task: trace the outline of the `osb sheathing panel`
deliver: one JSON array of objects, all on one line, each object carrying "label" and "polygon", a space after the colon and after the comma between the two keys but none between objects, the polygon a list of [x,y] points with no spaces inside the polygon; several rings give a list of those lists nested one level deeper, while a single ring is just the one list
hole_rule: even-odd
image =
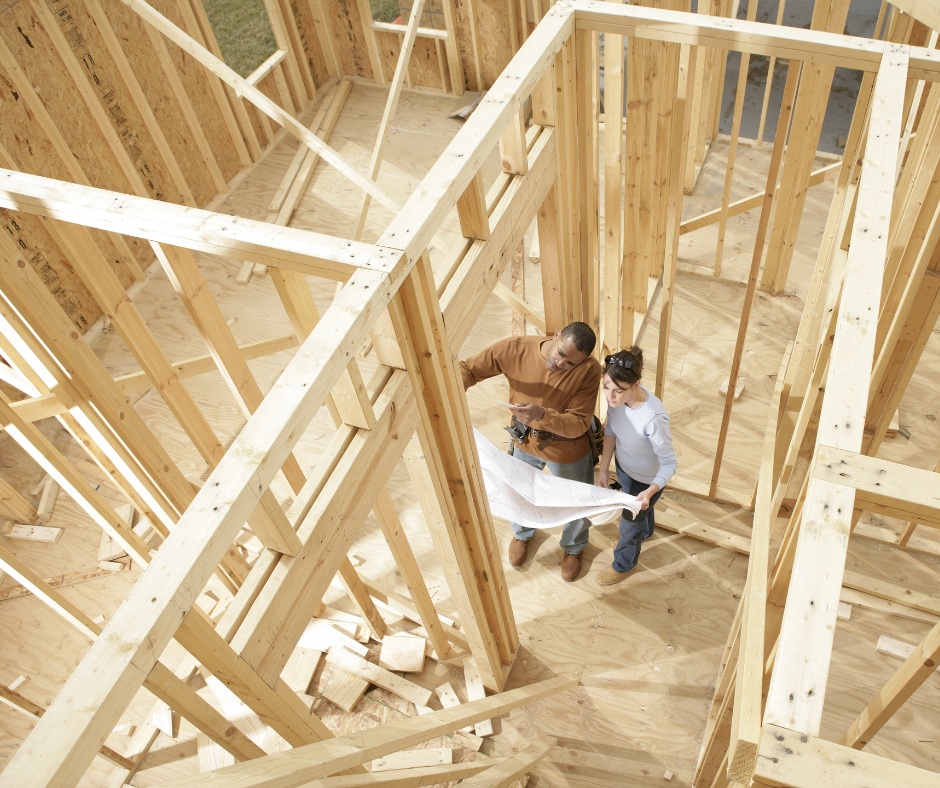
[{"label": "osb sheathing panel", "polygon": [[[409,70],[408,74],[414,87],[423,87],[444,89],[441,79],[437,48],[433,39],[417,38],[415,42],[409,65]],[[403,41],[403,36],[396,34],[377,31],[376,36],[386,75],[390,81],[398,62]]]},{"label": "osb sheathing panel", "polygon": [[324,84],[330,77],[329,69],[325,54],[322,50],[316,29],[311,6],[308,0],[290,0],[289,5],[293,20],[287,19],[287,25],[293,23],[296,27],[303,49],[305,60],[318,88]]},{"label": "osb sheathing panel", "polygon": [[[104,0],[113,26],[118,27],[118,38],[124,42],[123,33],[137,33],[134,37],[127,36],[130,46],[123,47],[156,115],[157,109],[154,101],[158,96],[162,114],[157,114],[157,119],[167,138],[198,204],[202,206],[216,196],[207,168],[192,139],[178,103],[166,84],[162,70],[156,67],[156,55],[143,28],[144,22],[118,0]],[[210,85],[210,79],[215,79],[204,67],[174,44],[165,39],[167,50],[226,182],[237,174],[241,166],[236,149]],[[181,28],[186,26],[177,4],[171,0],[154,0],[151,4]],[[200,190],[189,176],[199,174]]]},{"label": "osb sheathing panel", "polygon": [[[319,17],[314,14],[314,8],[308,0],[290,0],[290,8],[304,52],[311,73],[318,88],[331,78],[328,56],[320,44],[320,38],[316,27]],[[326,35],[332,35],[333,30],[324,31]],[[288,18],[287,25],[292,22]]]},{"label": "osb sheathing panel", "polygon": [[476,73],[470,17],[467,0],[456,0],[458,39],[464,75],[464,82],[468,91],[476,91],[480,89]]},{"label": "osb sheathing panel", "polygon": [[[512,49],[510,43],[510,28],[508,16],[508,4],[506,0],[473,0],[476,12],[479,29],[478,43],[481,48],[483,85],[483,89],[489,89],[512,58]],[[512,2],[513,9],[517,10],[518,2]],[[517,30],[519,24],[517,15]]]},{"label": "osb sheathing panel", "polygon": [[369,57],[367,44],[355,0],[325,0],[324,4],[332,26],[337,52],[343,75],[357,76],[374,79],[372,67]]},{"label": "osb sheathing panel", "polygon": [[[101,34],[83,3],[76,0],[52,0],[48,4],[77,61],[83,66],[90,88],[105,110],[120,143],[133,164],[146,195],[154,199],[183,203],[183,196],[173,181],[146,125]],[[32,53],[37,59],[46,60],[50,58],[50,50],[43,49]],[[73,89],[68,105],[61,109],[69,109],[80,100]],[[60,129],[68,134],[68,126],[57,119]]]},{"label": "osb sheathing panel", "polygon": [[[180,122],[180,108],[163,72],[158,65],[159,61],[149,38],[143,29],[141,20],[122,4],[113,0],[100,0],[103,6],[129,63],[188,186],[198,204],[204,205],[214,196],[210,174],[204,161],[191,141],[192,137],[186,124]],[[187,83],[182,72],[181,77],[195,109],[198,99],[198,89]],[[171,50],[171,59],[175,53]]]},{"label": "osb sheathing panel", "polygon": [[[83,331],[90,327],[102,315],[102,311],[72,267],[62,254],[59,248],[49,236],[38,217],[20,213],[14,213],[0,207],[0,229],[11,238],[54,296],[58,304],[76,327]],[[112,257],[112,269],[117,272],[126,288],[130,278],[125,266]],[[96,241],[101,242],[104,233],[96,233]],[[109,242],[103,249],[114,249]]]}]

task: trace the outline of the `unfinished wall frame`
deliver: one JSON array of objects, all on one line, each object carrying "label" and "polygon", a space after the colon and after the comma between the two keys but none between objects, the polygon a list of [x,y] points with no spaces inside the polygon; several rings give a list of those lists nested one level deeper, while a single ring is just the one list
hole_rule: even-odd
[{"label": "unfinished wall frame", "polygon": [[[69,254],[82,257],[90,292],[138,356],[146,376],[215,468],[196,492],[129,404],[123,384],[109,376],[13,241],[0,241],[4,356],[31,387],[27,401],[0,404],[2,424],[146,571],[1,774],[0,786],[76,785],[140,685],[165,683],[177,694],[168,696],[203,732],[244,762],[175,785],[300,785],[577,685],[567,676],[501,694],[520,646],[454,357],[534,217],[538,217],[548,331],[580,317],[601,328],[600,240],[597,213],[596,32],[657,50],[656,101],[669,111],[626,125],[627,140],[641,128],[670,140],[646,166],[661,175],[646,205],[623,198],[649,239],[649,251],[623,252],[620,279],[606,282],[621,298],[619,330],[604,334],[607,343],[632,344],[637,301],[635,270],[662,272],[665,339],[668,335],[683,197],[703,139],[694,88],[709,50],[769,55],[821,71],[845,64],[872,74],[870,99],[852,141],[864,155],[842,164],[815,300],[778,376],[763,445],[747,588],[731,637],[696,785],[734,783],[807,786],[815,764],[851,757],[873,785],[893,785],[898,766],[858,751],[875,726],[862,720],[838,745],[818,738],[845,547],[856,507],[875,506],[933,525],[938,510],[921,499],[922,482],[898,480],[891,495],[871,491],[870,474],[901,474],[873,457],[925,329],[937,315],[937,287],[910,285],[883,312],[880,298],[897,198],[925,230],[890,274],[933,285],[938,221],[914,196],[926,179],[895,182],[907,80],[925,80],[931,96],[940,76],[937,51],[903,44],[588,0],[560,0],[545,14],[449,146],[373,245],[6,169],[0,171],[0,208],[35,221]],[[346,552],[370,509],[379,508],[392,543],[395,525],[380,484],[405,454],[460,615],[462,634],[444,628],[423,596],[413,600],[438,650],[468,647],[484,684],[498,695],[351,738],[334,739],[280,677],[301,633],[338,571],[371,624],[374,586],[347,566]],[[225,453],[120,287],[107,273],[106,246],[118,232],[139,250],[153,249],[206,341],[211,360],[231,383],[249,420]],[[296,334],[267,346],[300,345],[273,389],[262,399],[203,279],[193,253],[229,255],[273,271]],[[289,754],[259,755],[191,699],[183,678],[168,678],[158,659],[173,638],[294,748]],[[88,436],[94,457],[166,538],[155,553],[30,430],[32,420],[55,414],[77,435]],[[209,69],[231,119],[247,120],[234,89],[379,201],[390,199],[262,91],[230,76],[192,34],[185,40],[138,0],[125,3]],[[782,456],[803,441],[806,426],[785,427],[785,413],[809,414],[819,403],[823,416],[814,462],[784,546],[772,567],[765,544],[790,471]],[[291,453],[324,404],[340,426],[319,464],[305,476]],[[216,571],[234,591],[235,600],[215,627],[194,602]],[[247,575],[225,559],[246,522],[267,548]],[[463,235],[434,272],[427,253],[442,223],[456,207]],[[339,281],[344,286],[320,320],[301,274]],[[479,177],[484,158],[501,141],[506,165],[487,195]],[[354,356],[371,335],[381,371],[364,382]],[[934,160],[926,122],[915,138],[906,166]],[[548,750],[543,746],[493,770],[500,780],[521,772]],[[910,663],[883,693],[895,700],[922,676]],[[266,494],[279,473],[294,491],[287,514]],[[294,95],[311,94],[311,83],[296,70],[299,52],[286,53]],[[912,786],[937,779],[930,772],[903,766]],[[535,123],[526,131],[519,115],[531,95]],[[402,551],[395,559],[415,584],[421,580]],[[718,464],[703,494],[719,499]],[[766,212],[776,192],[775,175],[761,199]],[[753,265],[747,291],[753,296],[759,267]],[[871,317],[886,320],[877,342]],[[814,402],[826,374],[825,398]],[[835,463],[850,469],[832,479]]]}]

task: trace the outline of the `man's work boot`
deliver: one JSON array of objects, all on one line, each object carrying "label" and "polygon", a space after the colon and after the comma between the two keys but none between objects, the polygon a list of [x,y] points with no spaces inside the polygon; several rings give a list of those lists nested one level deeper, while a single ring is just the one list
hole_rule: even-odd
[{"label": "man's work boot", "polygon": [[601,585],[612,585],[618,583],[627,577],[631,572],[619,572],[611,566],[601,571],[597,577],[597,582]]},{"label": "man's work boot", "polygon": [[521,566],[525,562],[527,555],[528,540],[521,540],[513,537],[510,543],[508,554],[508,558],[511,565],[515,567]]},{"label": "man's work boot", "polygon": [[561,571],[562,579],[566,582],[572,582],[577,578],[581,570],[582,562],[582,553],[574,554],[566,553],[561,565]]}]

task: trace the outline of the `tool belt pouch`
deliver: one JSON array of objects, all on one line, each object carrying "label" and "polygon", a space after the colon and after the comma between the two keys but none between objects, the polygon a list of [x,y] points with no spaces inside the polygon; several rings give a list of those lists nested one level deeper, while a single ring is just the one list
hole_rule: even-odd
[{"label": "tool belt pouch", "polygon": [[511,455],[513,454],[513,443],[519,444],[520,450],[524,444],[527,443],[530,430],[528,426],[523,424],[513,417],[511,426],[503,427],[510,434],[511,438],[506,452]]}]

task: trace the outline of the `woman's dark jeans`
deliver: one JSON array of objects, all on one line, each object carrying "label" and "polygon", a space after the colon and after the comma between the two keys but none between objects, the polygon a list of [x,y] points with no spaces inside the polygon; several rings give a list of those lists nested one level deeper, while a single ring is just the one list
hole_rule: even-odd
[{"label": "woman's dark jeans", "polygon": [[[655,527],[654,506],[664,491],[660,489],[651,497],[648,508],[640,511],[635,518],[629,510],[624,509],[619,524],[619,539],[615,549],[612,566],[615,571],[623,573],[631,571],[638,562],[642,542],[652,536]],[[647,489],[651,485],[633,480],[617,463],[616,472],[623,491],[635,496]]]}]

